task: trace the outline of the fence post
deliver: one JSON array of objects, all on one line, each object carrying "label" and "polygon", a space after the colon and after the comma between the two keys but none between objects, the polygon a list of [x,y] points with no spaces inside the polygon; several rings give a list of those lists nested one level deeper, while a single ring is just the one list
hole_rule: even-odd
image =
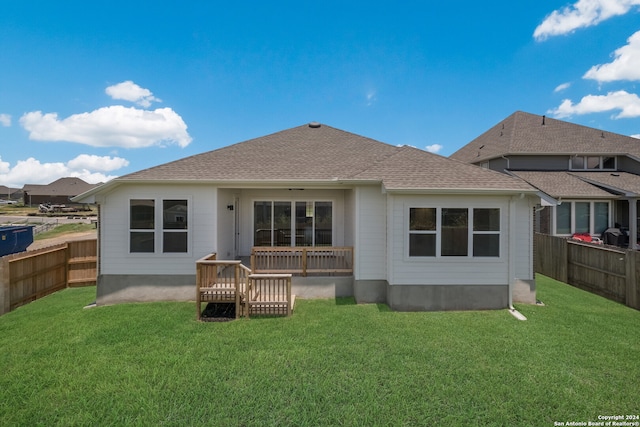
[{"label": "fence post", "polygon": [[10,268],[8,260],[3,256],[0,260],[0,316],[10,311]]},{"label": "fence post", "polygon": [[638,302],[638,292],[636,269],[638,259],[637,252],[633,250],[628,250],[625,257],[626,263],[626,295],[625,302],[627,306],[637,309],[640,309]]}]

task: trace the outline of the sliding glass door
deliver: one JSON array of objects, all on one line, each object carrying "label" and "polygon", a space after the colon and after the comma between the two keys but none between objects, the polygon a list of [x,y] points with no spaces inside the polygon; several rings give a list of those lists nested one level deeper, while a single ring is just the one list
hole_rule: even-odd
[{"label": "sliding glass door", "polygon": [[332,202],[328,201],[254,201],[254,246],[332,246],[333,219],[332,214]]}]

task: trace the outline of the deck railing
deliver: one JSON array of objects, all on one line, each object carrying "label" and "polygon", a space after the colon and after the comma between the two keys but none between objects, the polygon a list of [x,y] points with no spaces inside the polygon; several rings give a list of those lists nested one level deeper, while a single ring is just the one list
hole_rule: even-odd
[{"label": "deck railing", "polygon": [[306,276],[310,274],[319,274],[344,275],[353,274],[353,247],[253,247],[251,255],[251,270],[255,273],[288,273]]},{"label": "deck railing", "polygon": [[201,315],[201,302],[234,303],[236,307],[236,319],[241,315],[243,296],[247,288],[248,276],[251,272],[248,268],[241,264],[240,260],[216,260],[216,253],[205,256],[196,262],[196,300],[198,319]]},{"label": "deck railing", "polygon": [[272,315],[281,315],[290,316],[293,308],[294,300],[291,290],[291,274],[249,274],[249,283],[244,301],[245,308],[243,313],[248,317],[253,314]]}]

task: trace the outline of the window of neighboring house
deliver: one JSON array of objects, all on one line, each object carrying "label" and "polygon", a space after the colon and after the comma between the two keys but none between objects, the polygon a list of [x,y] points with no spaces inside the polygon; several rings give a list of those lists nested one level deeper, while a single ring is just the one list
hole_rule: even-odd
[{"label": "window of neighboring house", "polygon": [[151,199],[132,199],[130,202],[130,253],[153,253],[155,250],[155,200]]},{"label": "window of neighboring house", "polygon": [[556,234],[571,234],[572,227],[571,226],[571,222],[572,204],[569,202],[562,202],[560,205],[556,206]]},{"label": "window of neighboring house", "polygon": [[570,158],[570,170],[615,170],[616,166],[616,158],[613,156],[574,156]]},{"label": "window of neighboring house", "polygon": [[[130,253],[156,253],[156,234],[161,237],[162,253],[188,253],[188,201],[183,199],[167,199],[157,203],[155,199],[130,199],[130,238],[129,247]],[[156,205],[162,206],[162,212],[157,212]],[[161,220],[155,216],[160,213],[162,214]],[[161,229],[155,230],[158,225]]]},{"label": "window of neighboring house", "polygon": [[469,257],[500,257],[500,208],[409,208],[409,257]]},{"label": "window of neighboring house", "polygon": [[556,223],[555,234],[560,235],[571,235],[575,233],[587,233],[593,235],[599,235],[609,227],[609,202],[579,201],[564,201],[559,205],[555,207],[555,221]]},{"label": "window of neighboring house", "polygon": [[254,246],[332,246],[333,229],[332,202],[328,201],[255,201],[254,206]]},{"label": "window of neighboring house", "polygon": [[594,234],[601,235],[609,226],[609,202],[594,202]]}]

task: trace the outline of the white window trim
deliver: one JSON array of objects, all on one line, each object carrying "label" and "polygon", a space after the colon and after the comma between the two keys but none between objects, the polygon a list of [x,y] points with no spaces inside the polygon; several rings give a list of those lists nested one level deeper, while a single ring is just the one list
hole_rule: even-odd
[{"label": "white window trim", "polygon": [[[140,230],[128,228],[128,232],[126,242],[126,252],[128,256],[140,258],[159,257],[169,258],[182,257],[188,257],[192,256],[193,237],[193,209],[192,196],[178,195],[166,195],[161,196],[135,195],[128,198],[127,206],[128,214],[127,216],[129,227],[131,223],[131,210],[130,208],[132,200],[154,200],[154,229],[142,229]],[[187,200],[187,229],[165,230],[163,222],[163,200]],[[163,234],[165,231],[170,232],[187,232],[187,252],[164,252],[163,243]],[[131,252],[131,232],[154,232],[154,252]]]},{"label": "white window trim", "polygon": [[[406,261],[449,261],[453,262],[460,260],[479,262],[492,262],[503,261],[506,254],[504,222],[503,215],[505,211],[503,207],[492,205],[476,205],[458,206],[457,204],[445,205],[430,205],[428,206],[411,204],[405,206],[405,225],[404,229],[405,251],[404,257]],[[442,209],[467,209],[468,213],[467,256],[443,256],[441,251]],[[498,209],[500,213],[500,231],[473,231],[473,221],[474,209]],[[435,234],[436,238],[436,256],[410,256],[410,234]],[[436,209],[436,230],[410,230],[410,210],[415,208],[432,208]],[[473,238],[475,234],[491,235],[498,234],[499,238],[499,256],[495,257],[481,256],[473,256]]]}]

